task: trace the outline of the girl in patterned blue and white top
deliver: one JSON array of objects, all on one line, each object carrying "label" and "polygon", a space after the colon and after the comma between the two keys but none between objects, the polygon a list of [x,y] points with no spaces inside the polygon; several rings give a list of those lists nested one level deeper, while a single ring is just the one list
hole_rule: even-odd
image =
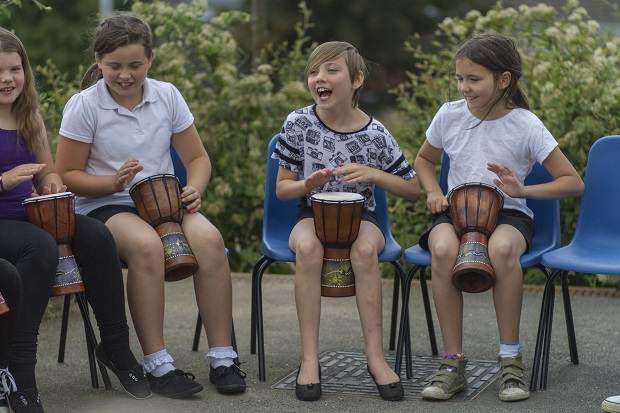
[{"label": "girl in patterned blue and white top", "polygon": [[305,69],[305,77],[315,104],[292,112],[284,123],[274,155],[280,165],[277,181],[277,196],[283,200],[300,199],[298,219],[290,235],[289,245],[296,255],[295,297],[300,328],[301,342],[300,366],[296,384],[296,396],[301,400],[318,400],[321,395],[318,341],[320,316],[320,278],[324,249],[315,232],[314,221],[308,198],[315,193],[327,191],[353,192],[363,195],[365,202],[359,234],[352,246],[350,257],[356,281],[356,296],[365,343],[368,369],[382,397],[388,400],[401,400],[404,394],[402,385],[397,375],[386,363],[382,343],[382,298],[378,254],[384,249],[385,241],[374,213],[375,203],[373,193],[376,185],[397,196],[410,200],[416,200],[421,190],[415,173],[403,155],[397,143],[384,126],[357,106],[360,94],[367,72],[366,63],[354,47],[345,42],[328,42],[317,47],[310,56]]}]

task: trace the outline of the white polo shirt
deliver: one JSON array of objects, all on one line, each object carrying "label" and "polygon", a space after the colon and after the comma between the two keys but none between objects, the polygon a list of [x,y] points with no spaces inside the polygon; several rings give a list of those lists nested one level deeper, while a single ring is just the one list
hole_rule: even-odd
[{"label": "white polo shirt", "polygon": [[[114,175],[129,158],[136,158],[144,168],[136,177],[132,183],[153,175],[173,173],[173,166],[170,154],[171,134],[182,132],[193,124],[194,118],[181,94],[175,86],[170,83],[146,78],[142,102],[131,111],[119,105],[110,94],[103,79],[96,84],[71,97],[63,111],[63,117],[59,133],[68,138],[91,144],[91,148],[85,171],[94,175]],[[85,214],[104,205],[121,205],[134,206],[129,194],[130,185],[125,191],[99,197],[76,197],[76,213]]]}]

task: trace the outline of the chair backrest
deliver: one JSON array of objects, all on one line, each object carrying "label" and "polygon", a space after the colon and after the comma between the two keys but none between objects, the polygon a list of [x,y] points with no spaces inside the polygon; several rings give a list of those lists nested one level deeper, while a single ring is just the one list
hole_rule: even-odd
[{"label": "chair backrest", "polygon": [[[559,200],[543,200],[527,199],[527,204],[534,214],[535,235],[530,246],[530,251],[549,250],[559,248],[561,244],[560,233],[560,204]],[[531,185],[549,182],[554,179],[542,164],[536,162],[525,180],[525,185]],[[444,152],[442,160],[440,175],[440,186],[445,194],[449,185],[447,184],[447,179],[450,163],[448,155]]]},{"label": "chair backrest", "polygon": [[[279,160],[271,158],[280,135],[276,134],[271,140],[268,146],[267,155],[266,182],[265,187],[264,208],[262,234],[262,253],[278,260],[288,261],[282,258],[272,256],[278,254],[278,250],[270,247],[270,241],[277,240],[288,240],[291,231],[295,223],[297,211],[298,200],[282,201],[276,196],[276,187],[279,164]],[[289,250],[283,252],[288,258],[293,252]]]},{"label": "chair backrest", "polygon": [[613,135],[600,138],[591,146],[588,157],[585,174],[585,190],[581,200],[580,208],[575,231],[571,244],[577,242],[584,245],[593,250],[600,246],[604,251],[618,244],[618,228],[620,228],[620,215],[617,208],[620,203],[620,192],[615,186],[620,180],[620,135]]},{"label": "chair backrest", "polygon": [[178,154],[172,145],[170,145],[170,149],[174,170],[174,174],[178,177],[182,187],[186,186],[187,182],[187,175],[186,170]]},{"label": "chair backrest", "polygon": [[[534,218],[535,234],[530,246],[530,251],[537,250],[544,247],[547,251],[561,247],[561,240],[560,235],[561,231],[560,224],[560,200],[549,200],[527,199],[527,205],[534,214]],[[525,180],[525,185],[531,185],[544,183],[552,181],[554,179],[542,164],[536,162]]]}]

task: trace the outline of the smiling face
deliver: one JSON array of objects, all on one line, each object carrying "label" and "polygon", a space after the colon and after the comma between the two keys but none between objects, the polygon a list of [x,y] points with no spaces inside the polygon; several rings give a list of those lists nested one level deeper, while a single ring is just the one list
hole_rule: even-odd
[{"label": "smiling face", "polygon": [[146,78],[154,56],[146,57],[144,46],[136,43],[125,46],[118,47],[112,52],[105,54],[101,59],[97,58],[98,65],[102,72],[104,80],[110,93],[116,102],[132,110],[142,99],[142,87]]},{"label": "smiling face", "polygon": [[510,73],[503,73],[498,79],[494,74],[484,67],[474,63],[468,58],[456,59],[456,75],[458,92],[466,99],[469,110],[475,116],[480,119],[492,120],[503,116],[507,111],[507,105],[503,102],[499,102],[510,79]]},{"label": "smiling face", "polygon": [[363,73],[356,76],[352,82],[348,67],[343,56],[323,62],[308,70],[307,79],[308,87],[313,98],[319,107],[323,109],[336,106],[345,105],[350,108],[353,104],[353,95],[363,82]]},{"label": "smiling face", "polygon": [[6,105],[11,106],[17,99],[23,91],[25,79],[24,70],[22,64],[22,60],[20,56],[17,52],[0,52],[0,105]]}]

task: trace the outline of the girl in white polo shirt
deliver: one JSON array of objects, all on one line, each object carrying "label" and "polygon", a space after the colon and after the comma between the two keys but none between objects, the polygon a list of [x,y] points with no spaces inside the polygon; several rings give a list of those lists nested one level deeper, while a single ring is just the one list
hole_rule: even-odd
[{"label": "girl in white polo shirt", "polygon": [[154,57],[153,37],[150,27],[139,18],[129,15],[115,15],[103,21],[95,34],[93,48],[96,62],[89,68],[82,82],[82,91],[71,98],[64,109],[57,151],[57,167],[64,181],[77,196],[76,211],[103,221],[114,235],[121,259],[128,264],[127,288],[128,302],[136,332],[144,354],[144,366],[152,391],[171,398],[185,398],[202,390],[202,385],[194,381],[194,376],[175,367],[172,356],[166,351],[163,335],[164,307],[164,254],[160,238],[152,226],[138,216],[129,192],[132,183],[153,175],[174,173],[169,146],[174,146],[187,171],[187,184],[182,190],[181,199],[186,209],[182,229],[198,262],[198,269],[193,278],[196,298],[210,347],[205,359],[210,363],[210,380],[221,393],[239,393],[245,390],[244,374],[233,361],[238,356],[231,345],[232,311],[232,290],[230,272],[223,239],[217,228],[199,212],[202,194],[208,185],[211,169],[210,159],[195,128],[193,116],[179,91],[173,84],[146,78]]}]

